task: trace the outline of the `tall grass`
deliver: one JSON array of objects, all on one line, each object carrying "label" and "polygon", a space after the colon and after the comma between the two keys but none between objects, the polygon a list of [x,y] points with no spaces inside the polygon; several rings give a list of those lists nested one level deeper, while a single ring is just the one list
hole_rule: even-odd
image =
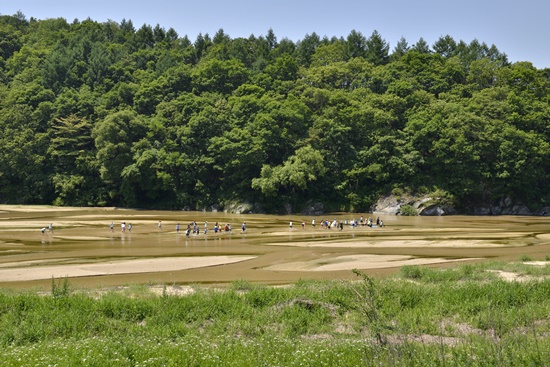
[{"label": "tall grass", "polygon": [[146,288],[135,288],[131,295],[113,291],[101,295],[74,289],[59,280],[50,296],[27,292],[0,291],[0,366],[321,366],[544,366],[550,359],[550,281],[542,279],[525,282],[507,282],[486,274],[486,266],[469,265],[445,270],[405,266],[399,276],[386,279],[373,279],[359,272],[357,281],[300,281],[287,288],[277,288],[237,281],[222,290],[196,287],[194,293],[185,296],[155,295]]}]

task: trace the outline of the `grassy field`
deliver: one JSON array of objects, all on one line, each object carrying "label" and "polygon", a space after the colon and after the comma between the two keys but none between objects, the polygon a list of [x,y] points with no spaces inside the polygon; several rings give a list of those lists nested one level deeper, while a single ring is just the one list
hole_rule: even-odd
[{"label": "grassy field", "polygon": [[[549,366],[550,356],[550,265],[534,266],[519,261],[512,263],[489,262],[443,269],[414,266],[403,267],[398,275],[382,279],[373,279],[358,271],[354,281],[299,281],[287,287],[273,287],[237,281],[224,288],[194,287],[193,293],[183,296],[153,294],[148,286],[136,285],[106,290],[74,289],[66,279],[53,279],[51,292],[0,290],[0,366],[361,366]],[[503,280],[498,271],[520,275],[515,281]]]}]

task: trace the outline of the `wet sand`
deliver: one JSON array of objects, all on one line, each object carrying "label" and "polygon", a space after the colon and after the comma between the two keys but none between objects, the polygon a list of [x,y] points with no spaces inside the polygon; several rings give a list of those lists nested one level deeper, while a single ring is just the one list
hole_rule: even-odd
[{"label": "wet sand", "polygon": [[10,263],[0,265],[0,279],[7,282],[36,280],[45,278],[82,277],[121,274],[177,271],[196,268],[230,264],[255,258],[252,256],[201,256],[199,257],[181,257],[159,258],[127,260],[117,260],[105,262],[58,265],[45,265],[35,262],[14,264]]},{"label": "wet sand", "polygon": [[[438,217],[412,217],[380,216],[386,226],[381,228],[343,226],[345,230],[312,228],[310,224],[313,217],[298,215],[283,216],[169,211],[146,211],[110,208],[63,208],[40,206],[0,206],[0,286],[17,288],[50,287],[52,278],[70,277],[71,284],[84,287],[123,285],[139,283],[202,284],[219,284],[240,280],[270,284],[284,284],[301,279],[355,279],[352,269],[359,269],[370,275],[383,276],[396,272],[404,265],[448,266],[461,262],[482,261],[486,259],[517,260],[524,255],[541,260],[550,254],[550,220],[546,217],[474,217],[460,216]],[[323,219],[359,219],[361,214],[336,213],[315,217],[317,224]],[[185,236],[185,228],[194,219],[199,225],[202,234]],[[215,222],[232,224],[232,232],[215,234],[213,230]],[[132,232],[121,232],[121,222],[132,223]],[[242,235],[240,228],[242,222],[247,222],[247,231]],[[53,223],[53,233],[40,232]],[[208,221],[209,232],[203,235],[204,221]],[[288,226],[290,219],[295,223],[292,231]],[[179,233],[175,231],[177,222],[182,226]],[[108,225],[113,222],[115,226],[111,233]],[[156,226],[161,220],[162,232]],[[304,230],[300,225],[303,220],[306,224]],[[377,215],[362,214],[365,218]]]}]

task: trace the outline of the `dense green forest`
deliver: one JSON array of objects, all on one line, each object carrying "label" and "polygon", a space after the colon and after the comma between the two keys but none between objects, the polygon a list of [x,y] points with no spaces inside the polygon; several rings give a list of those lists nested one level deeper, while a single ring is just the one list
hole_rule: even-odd
[{"label": "dense green forest", "polygon": [[404,37],[392,48],[376,30],[369,37],[353,30],[345,37],[321,37],[314,32],[295,42],[267,30],[265,35],[231,39],[221,28],[214,36],[199,34],[194,41],[160,25],[135,27],[130,20],[104,22],[57,19],[39,20],[19,14],[0,16],[0,203],[202,209],[209,206],[246,201],[259,204],[267,211],[276,211],[288,203],[297,211],[308,201],[322,202],[327,210],[368,210],[380,195],[397,190],[414,193],[438,192],[462,211],[507,198],[538,208],[550,204],[550,69],[538,69],[528,62],[509,63],[504,52],[477,40],[467,42],[443,35],[431,46],[422,38],[410,45]]}]

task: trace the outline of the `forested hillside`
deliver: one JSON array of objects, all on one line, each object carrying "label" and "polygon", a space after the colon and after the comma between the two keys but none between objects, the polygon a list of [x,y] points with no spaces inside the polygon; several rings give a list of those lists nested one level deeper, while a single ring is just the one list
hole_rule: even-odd
[{"label": "forested hillside", "polygon": [[201,33],[194,41],[160,25],[135,27],[130,20],[119,23],[57,19],[37,20],[20,14],[0,16],[0,203],[200,209],[214,204],[247,201],[261,204],[265,210],[274,211],[289,203],[297,211],[309,200],[324,202],[326,210],[367,210],[380,194],[397,191],[426,193],[437,192],[465,212],[474,206],[508,198],[536,208],[550,204],[550,69],[535,69],[529,62],[509,63],[504,52],[477,40],[461,41],[446,35],[430,46],[422,38],[409,45],[404,38],[392,48],[376,30],[369,36],[353,30],[345,37],[321,38],[314,32],[295,42],[266,30],[267,34],[233,39],[220,29],[213,37]]}]

